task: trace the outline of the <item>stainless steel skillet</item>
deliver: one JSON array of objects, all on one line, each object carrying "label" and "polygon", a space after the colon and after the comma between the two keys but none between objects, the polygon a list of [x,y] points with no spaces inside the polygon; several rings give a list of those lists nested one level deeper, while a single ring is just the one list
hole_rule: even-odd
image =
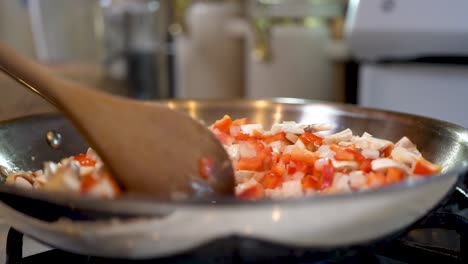
[{"label": "stainless steel skillet", "polygon": [[[328,122],[334,124],[336,131],[349,127],[357,134],[367,131],[377,136],[395,141],[405,135],[416,143],[424,156],[445,167],[440,175],[415,182],[408,182],[379,190],[334,196],[275,201],[241,202],[229,197],[221,197],[215,201],[188,201],[180,202],[158,201],[129,197],[113,201],[105,201],[67,194],[53,194],[36,191],[26,191],[8,186],[0,186],[0,197],[3,202],[0,210],[13,225],[27,234],[45,239],[52,245],[81,253],[107,256],[138,257],[158,256],[181,251],[218,237],[235,234],[255,237],[271,241],[301,246],[338,246],[362,242],[391,233],[412,223],[426,214],[454,189],[455,183],[466,173],[468,157],[468,130],[445,122],[421,117],[352,106],[294,99],[278,99],[274,101],[257,100],[171,101],[161,102],[188,112],[194,117],[202,119],[208,124],[226,114],[236,117],[247,117],[268,127],[273,123],[289,120],[306,123]],[[40,168],[42,161],[49,160],[57,161],[62,157],[84,151],[87,145],[70,124],[61,116],[48,115],[31,117],[5,122],[0,125],[0,164],[11,168],[34,169]],[[45,139],[45,134],[51,130],[62,133],[62,143],[59,149],[50,148]],[[107,220],[116,217],[123,219],[117,227]],[[56,221],[63,216],[76,221]],[[135,241],[130,250],[125,245],[130,240]],[[110,243],[99,243],[110,239],[115,242]]]}]

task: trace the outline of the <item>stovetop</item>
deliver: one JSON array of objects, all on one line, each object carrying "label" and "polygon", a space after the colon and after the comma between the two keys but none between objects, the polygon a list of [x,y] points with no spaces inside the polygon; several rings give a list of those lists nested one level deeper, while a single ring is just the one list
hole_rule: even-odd
[{"label": "stovetop", "polygon": [[[232,236],[215,241],[180,255],[156,259],[132,261],[138,263],[265,263],[296,263],[300,264],[317,263],[375,263],[381,264],[424,263],[428,261],[440,263],[468,263],[468,195],[461,189],[457,189],[444,205],[413,226],[402,236],[395,238],[387,238],[375,243],[347,248],[324,250],[303,249],[280,246],[261,241]],[[0,263],[19,263],[23,264],[36,263],[99,264],[104,263],[129,263],[129,260],[112,259],[79,255],[57,249],[52,249],[33,241],[19,232],[11,228],[6,228],[0,224],[0,234],[5,234],[0,237],[0,249],[5,251],[5,260],[0,259]],[[7,238],[4,242],[2,236]]]}]

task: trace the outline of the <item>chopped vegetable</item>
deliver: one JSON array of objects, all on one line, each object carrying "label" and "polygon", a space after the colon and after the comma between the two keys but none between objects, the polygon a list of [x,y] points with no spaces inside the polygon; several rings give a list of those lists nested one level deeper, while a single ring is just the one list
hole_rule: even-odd
[{"label": "chopped vegetable", "polygon": [[439,173],[441,170],[441,166],[434,164],[423,158],[419,158],[415,163],[413,171],[414,174],[421,175],[429,175]]}]

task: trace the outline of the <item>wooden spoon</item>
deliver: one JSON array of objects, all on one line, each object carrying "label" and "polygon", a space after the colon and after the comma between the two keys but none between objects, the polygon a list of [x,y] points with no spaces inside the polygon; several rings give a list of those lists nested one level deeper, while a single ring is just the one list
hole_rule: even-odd
[{"label": "wooden spoon", "polygon": [[[82,134],[92,148],[96,150],[117,182],[129,193],[147,195],[165,199],[177,197],[195,197],[210,198],[218,195],[233,194],[234,188],[233,170],[227,153],[216,137],[201,123],[192,118],[188,114],[173,110],[161,104],[130,99],[108,94],[56,77],[48,69],[21,55],[11,48],[0,43],[0,69],[17,81],[40,95],[52,103],[68,117]],[[199,171],[201,163],[208,166],[209,177],[201,177]]]}]

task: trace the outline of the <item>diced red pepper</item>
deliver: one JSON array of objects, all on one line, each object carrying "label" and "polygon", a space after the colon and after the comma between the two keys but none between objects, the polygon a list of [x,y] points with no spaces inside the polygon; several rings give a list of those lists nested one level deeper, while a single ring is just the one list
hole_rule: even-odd
[{"label": "diced red pepper", "polygon": [[301,172],[306,173],[307,171],[308,166],[307,165],[305,162],[297,161],[295,162],[291,162],[289,165],[288,170],[288,171],[290,170],[289,168],[293,168],[294,172],[292,174],[296,172]]},{"label": "diced red pepper", "polygon": [[78,161],[79,162],[81,166],[95,166],[96,162],[95,160],[88,158],[86,154],[80,154],[75,156],[74,155],[74,159]]},{"label": "diced red pepper", "polygon": [[261,151],[265,149],[265,147],[261,142],[261,141],[252,137],[251,137],[246,141],[249,143],[254,147],[257,152]]},{"label": "diced red pepper", "polygon": [[330,149],[334,151],[336,153],[334,157],[335,157],[336,160],[343,161],[356,161],[360,162],[366,159],[365,158],[365,157],[353,147],[349,147],[345,148],[334,144],[335,145],[330,145]]},{"label": "diced red pepper", "polygon": [[341,151],[336,153],[334,157],[334,158],[339,161],[354,161],[355,159],[354,155],[353,154],[346,151]]},{"label": "diced red pepper", "polygon": [[98,181],[93,174],[88,174],[84,176],[83,177],[81,181],[81,188],[80,188],[82,192],[86,192],[93,188],[97,183]]},{"label": "diced red pepper", "polygon": [[304,144],[308,149],[314,149],[317,147],[322,145],[323,143],[323,138],[312,133],[308,132],[304,132],[299,138]]},{"label": "diced red pepper", "polygon": [[289,154],[285,154],[281,155],[280,159],[283,163],[288,164],[291,160],[291,155]]},{"label": "diced red pepper", "polygon": [[285,167],[284,163],[278,162],[279,163],[275,163],[272,167],[272,171],[280,175],[284,175],[286,171],[286,165]]},{"label": "diced red pepper", "polygon": [[291,164],[291,165],[288,166],[288,170],[287,171],[288,175],[292,175],[293,174],[297,171],[297,167],[296,166]]},{"label": "diced red pepper", "polygon": [[225,133],[229,134],[230,132],[230,127],[232,123],[232,120],[230,116],[226,115],[222,118],[223,119],[218,120],[214,123],[213,127]]},{"label": "diced red pepper", "polygon": [[384,185],[386,182],[386,178],[384,173],[379,171],[380,172],[375,172],[373,171],[369,173],[367,177],[367,185],[371,187],[378,187]]},{"label": "diced red pepper", "polygon": [[254,129],[252,133],[254,138],[259,139],[264,139],[265,137],[265,135],[257,130]]},{"label": "diced red pepper", "polygon": [[334,168],[330,159],[327,165],[326,163],[323,167],[322,172],[322,184],[321,188],[324,189],[332,185],[334,178]]},{"label": "diced red pepper", "polygon": [[306,165],[314,166],[316,160],[318,159],[319,155],[318,153],[309,151],[304,149],[298,148],[294,148],[291,153],[291,160],[297,162],[302,162],[308,164]]},{"label": "diced red pepper", "polygon": [[394,146],[393,144],[392,144],[388,146],[383,150],[382,149],[381,156],[384,157],[390,157],[391,155],[392,150],[393,152]]},{"label": "diced red pepper", "polygon": [[242,119],[237,119],[233,120],[231,125],[235,126],[239,126],[243,125],[248,124],[248,119],[246,118],[240,118]]},{"label": "diced red pepper", "polygon": [[284,132],[280,132],[276,134],[265,138],[264,141],[265,143],[269,144],[276,141],[285,141],[287,140],[285,136],[285,134]]},{"label": "diced red pepper", "polygon": [[391,167],[387,169],[386,176],[386,183],[388,184],[392,184],[400,182],[402,179],[403,181],[403,173],[399,168]]},{"label": "diced red pepper", "polygon": [[345,151],[353,154],[354,157],[356,161],[361,162],[362,162],[366,159],[364,155],[363,155],[358,151],[354,149],[356,148],[346,148]]},{"label": "diced red pepper", "polygon": [[249,139],[250,137],[250,135],[248,134],[242,133],[239,133],[233,137],[237,140],[241,140],[244,141]]},{"label": "diced red pepper", "polygon": [[365,172],[366,173],[370,172],[372,169],[371,162],[372,164],[372,159],[364,159],[359,165],[359,170],[361,170]]},{"label": "diced red pepper", "polygon": [[272,171],[271,171],[267,173],[266,173],[260,181],[260,182],[264,188],[265,189],[274,189],[279,186],[281,185],[283,180],[281,175],[276,173]]},{"label": "diced red pepper", "polygon": [[221,132],[219,132],[215,134],[219,141],[223,144],[228,144],[228,141],[229,143],[231,137],[230,135],[220,131]]},{"label": "diced red pepper", "polygon": [[245,170],[258,171],[262,171],[264,166],[263,161],[263,160],[257,157],[253,157],[249,158],[241,158],[237,163],[236,169],[239,170]]},{"label": "diced red pepper", "polygon": [[413,169],[413,173],[419,175],[429,175],[439,173],[441,170],[441,166],[434,164],[427,160],[421,157],[416,162]]},{"label": "diced red pepper", "polygon": [[320,181],[318,178],[312,175],[307,175],[303,177],[301,181],[302,189],[305,190],[311,189],[316,190],[320,189],[321,186]]}]

